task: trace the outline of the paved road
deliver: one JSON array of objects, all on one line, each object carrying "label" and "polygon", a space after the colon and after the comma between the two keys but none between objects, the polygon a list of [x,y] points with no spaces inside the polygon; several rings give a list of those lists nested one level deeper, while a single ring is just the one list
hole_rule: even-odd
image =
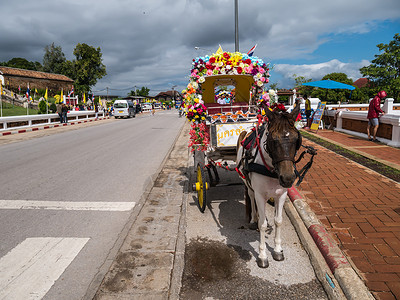
[{"label": "paved road", "polygon": [[130,216],[141,198],[145,189],[158,169],[173,143],[184,122],[184,118],[178,118],[175,111],[158,112],[156,116],[142,115],[134,119],[108,120],[96,126],[70,126],[53,130],[58,132],[54,135],[51,128],[35,134],[42,136],[32,139],[28,138],[35,133],[18,134],[18,138],[8,136],[0,138],[0,289],[0,299],[81,299],[86,294],[94,293],[105,272],[119,247],[125,232],[131,223]]}]

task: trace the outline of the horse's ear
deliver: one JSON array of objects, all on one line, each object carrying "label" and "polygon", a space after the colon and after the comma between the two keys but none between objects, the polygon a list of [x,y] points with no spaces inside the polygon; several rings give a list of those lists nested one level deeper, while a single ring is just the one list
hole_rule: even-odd
[{"label": "horse's ear", "polygon": [[290,115],[290,117],[293,121],[297,121],[296,120],[300,111],[300,104],[297,104],[295,108],[291,111],[289,115]]},{"label": "horse's ear", "polygon": [[262,105],[266,114],[266,115],[270,121],[272,119],[274,114],[273,113],[269,108],[269,106],[268,106],[263,102],[261,102]]}]

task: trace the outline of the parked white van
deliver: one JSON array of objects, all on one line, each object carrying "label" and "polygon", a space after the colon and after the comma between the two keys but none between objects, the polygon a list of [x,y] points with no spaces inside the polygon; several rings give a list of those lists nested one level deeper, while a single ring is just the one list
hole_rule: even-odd
[{"label": "parked white van", "polygon": [[135,117],[136,113],[136,110],[134,105],[132,101],[130,100],[116,100],[114,103],[113,108],[114,106],[114,114],[115,118],[124,117],[130,118],[131,117]]}]

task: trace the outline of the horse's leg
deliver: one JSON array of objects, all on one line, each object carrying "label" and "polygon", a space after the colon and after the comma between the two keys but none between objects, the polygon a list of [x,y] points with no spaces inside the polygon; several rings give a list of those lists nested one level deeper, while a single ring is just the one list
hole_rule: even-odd
[{"label": "horse's leg", "polygon": [[251,200],[248,193],[248,189],[246,185],[244,195],[246,211],[246,221],[250,223],[252,216],[251,217],[252,212],[251,207]]},{"label": "horse's leg", "polygon": [[286,191],[281,195],[280,195],[278,199],[278,203],[275,203],[275,219],[274,217],[275,225],[275,241],[274,239],[275,245],[274,250],[272,255],[274,260],[279,261],[285,260],[284,259],[283,251],[282,247],[281,230],[281,228],[283,220],[282,213],[283,215],[283,208],[287,195],[287,191]]},{"label": "horse's leg", "polygon": [[258,226],[258,217],[256,205],[255,195],[253,190],[249,188],[247,188],[247,194],[250,199],[251,207],[250,206],[251,212],[251,218],[250,220],[249,229],[254,230],[256,230]]},{"label": "horse's leg", "polygon": [[258,212],[258,225],[260,233],[259,255],[258,259],[257,260],[257,265],[261,268],[267,268],[269,265],[266,248],[266,236],[265,238],[267,227],[268,229],[268,223],[266,219],[266,215],[265,211],[266,209],[266,205],[264,199],[262,195],[258,193],[255,193],[255,198],[257,202]]}]

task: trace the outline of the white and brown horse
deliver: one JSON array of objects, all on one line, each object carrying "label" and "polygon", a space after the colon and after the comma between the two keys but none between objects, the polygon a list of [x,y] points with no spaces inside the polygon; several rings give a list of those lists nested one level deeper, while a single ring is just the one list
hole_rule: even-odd
[{"label": "white and brown horse", "polygon": [[250,224],[258,222],[258,228],[260,233],[259,256],[257,260],[258,267],[268,268],[268,262],[265,237],[268,224],[266,217],[267,202],[270,198],[274,199],[275,246],[272,255],[275,260],[280,261],[284,259],[282,244],[281,229],[283,208],[287,195],[287,189],[292,186],[296,178],[295,159],[296,153],[302,144],[301,135],[294,125],[294,123],[299,113],[300,108],[299,104],[291,113],[270,111],[266,106],[265,111],[269,121],[265,125],[265,130],[260,130],[257,139],[254,139],[257,134],[253,133],[253,137],[250,148],[248,143],[245,148],[241,142],[252,134],[244,132],[239,136],[237,154],[237,164],[239,171],[243,174],[243,180],[246,186],[246,198],[250,197],[251,205],[251,217]]}]

